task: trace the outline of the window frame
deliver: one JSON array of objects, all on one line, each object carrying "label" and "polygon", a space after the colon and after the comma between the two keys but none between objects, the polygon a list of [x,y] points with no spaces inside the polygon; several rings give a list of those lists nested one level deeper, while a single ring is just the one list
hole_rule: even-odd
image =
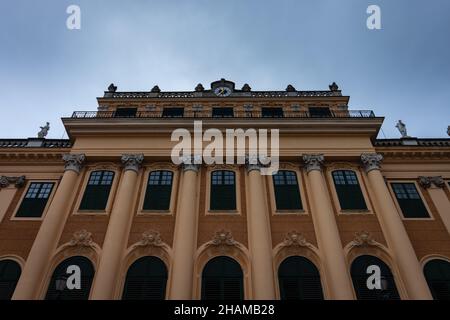
[{"label": "window frame", "polygon": [[[403,180],[401,179],[387,179],[387,185],[390,193],[400,216],[402,220],[421,221],[430,221],[435,220],[433,213],[430,208],[425,198],[419,185],[416,180],[408,179]],[[411,218],[405,217],[399,203],[395,193],[392,186],[393,183],[407,184],[410,183],[414,184],[418,194],[428,213],[429,217],[417,218]]]},{"label": "window frame", "polygon": [[[59,185],[59,181],[52,179],[32,179],[27,181],[26,185],[23,187],[23,191],[21,196],[14,210],[14,214],[11,216],[10,220],[15,221],[40,221],[44,219],[51,204],[54,196]],[[33,183],[53,183],[53,187],[48,197],[46,205],[43,210],[41,217],[18,217],[17,214],[20,207],[28,191],[30,186]]]},{"label": "window frame", "polygon": [[[119,168],[110,166],[93,166],[87,168],[84,173],[79,187],[79,191],[72,214],[73,215],[82,215],[86,216],[95,215],[109,215],[111,212],[116,193],[120,179],[121,181],[122,173]],[[80,210],[80,206],[86,190],[91,174],[96,171],[109,171],[114,172],[114,176],[106,205],[104,210]]]},{"label": "window frame", "polygon": [[[347,216],[352,215],[367,215],[374,214],[374,209],[368,192],[365,178],[358,167],[354,166],[344,166],[339,165],[335,166],[331,166],[327,168],[327,172],[326,176],[330,185],[331,200],[334,204],[338,215],[343,215]],[[335,186],[333,174],[334,171],[353,171],[356,175],[360,189],[362,193],[367,209],[342,209],[340,203],[338,194]]]},{"label": "window frame", "polygon": [[[205,215],[229,215],[233,216],[238,215],[242,215],[241,202],[241,179],[239,167],[230,167],[226,166],[220,167],[212,167],[208,166],[206,173],[206,184],[205,211]],[[235,187],[236,205],[236,209],[232,210],[210,210],[211,200],[212,171],[231,171],[235,173]]]},{"label": "window frame", "polygon": [[280,164],[279,171],[291,171],[296,173],[300,199],[303,209],[277,209],[276,205],[276,201],[275,190],[273,182],[273,175],[266,176],[266,182],[268,186],[269,190],[270,198],[270,204],[272,215],[309,215],[309,208],[308,206],[309,202],[306,197],[307,193],[305,182],[302,171],[298,167],[285,164]]},{"label": "window frame", "polygon": [[[176,201],[178,193],[179,181],[179,170],[171,164],[165,164],[163,165],[151,165],[147,167],[144,167],[144,173],[142,174],[142,178],[140,182],[140,190],[142,190],[139,195],[137,216],[173,216],[175,213],[175,209]],[[172,187],[171,192],[169,210],[144,210],[145,195],[147,190],[148,182],[150,174],[155,171],[168,171],[172,172]]]}]

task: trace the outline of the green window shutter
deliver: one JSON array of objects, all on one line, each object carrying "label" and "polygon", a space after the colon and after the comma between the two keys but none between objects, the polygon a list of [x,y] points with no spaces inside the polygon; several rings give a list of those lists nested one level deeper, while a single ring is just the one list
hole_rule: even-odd
[{"label": "green window shutter", "polygon": [[156,257],[151,256],[147,256],[139,259],[132,264],[128,270],[122,296],[122,300],[164,300],[166,295],[167,269],[163,261]]},{"label": "green window shutter", "polygon": [[114,177],[114,172],[110,171],[96,171],[91,173],[90,177],[83,196],[80,206],[79,210],[105,210],[108,201],[111,188]]},{"label": "green window shutter", "polygon": [[19,208],[16,214],[16,217],[39,218],[43,213],[46,206],[54,185],[53,183],[43,182],[45,183],[31,183]]},{"label": "green window shutter", "polygon": [[172,192],[173,173],[170,171],[154,171],[149,174],[149,178],[145,195],[143,209],[146,210],[170,210],[171,190]]},{"label": "green window shutter", "polygon": [[296,173],[292,171],[280,171],[273,176],[273,183],[275,194],[276,208],[279,210],[300,210],[303,208],[302,205]]},{"label": "green window shutter", "polygon": [[202,289],[201,296],[202,300],[241,300],[244,298],[243,275],[241,267],[234,259],[224,256],[220,256],[212,259],[207,263],[202,273]]},{"label": "green window shutter", "polygon": [[210,210],[236,210],[236,198],[235,177],[235,173],[232,171],[213,171],[211,174],[210,204]]},{"label": "green window shutter", "polygon": [[367,210],[367,206],[355,172],[348,170],[342,170],[333,172],[333,177],[336,193],[337,193],[341,209],[344,210]]},{"label": "green window shutter", "polygon": [[304,257],[297,256],[293,256],[285,259],[280,265],[278,273],[280,288],[280,296],[281,300],[323,300],[323,292],[319,273],[315,265],[311,261]]},{"label": "green window shutter", "polygon": [[[381,260],[374,256],[365,255],[357,257],[352,263],[351,268],[351,276],[356,295],[358,300],[399,300],[400,298],[394,278],[389,267]],[[367,268],[371,265],[375,265],[379,267],[381,271],[381,276],[387,286],[381,290],[376,289],[372,290],[368,289],[367,284],[367,280],[370,274],[367,274]]]},{"label": "green window shutter", "polygon": [[415,183],[392,183],[391,185],[394,191],[395,195],[404,217],[407,218],[428,218],[430,217],[426,208],[414,184]]}]

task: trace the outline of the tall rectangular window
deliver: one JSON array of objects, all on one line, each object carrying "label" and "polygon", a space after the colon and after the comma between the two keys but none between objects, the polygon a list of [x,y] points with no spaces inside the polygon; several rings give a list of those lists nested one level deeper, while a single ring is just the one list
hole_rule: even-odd
[{"label": "tall rectangular window", "polygon": [[302,210],[302,204],[300,196],[298,183],[296,173],[293,171],[283,171],[279,170],[277,174],[273,175],[273,184],[275,193],[276,207],[279,210]]},{"label": "tall rectangular window", "polygon": [[236,210],[236,197],[235,174],[233,171],[227,171],[224,170],[220,171],[213,171],[211,174],[211,181],[210,204],[210,210]]},{"label": "tall rectangular window", "polygon": [[54,183],[45,182],[39,183],[31,183],[23,200],[16,214],[16,217],[27,218],[37,218],[41,217],[43,213],[46,206],[54,185]]},{"label": "tall rectangular window", "polygon": [[152,171],[149,176],[147,187],[145,195],[143,209],[146,210],[169,210],[170,206],[171,193],[172,189],[173,177],[173,173],[170,171]]},{"label": "tall rectangular window", "polygon": [[95,171],[91,173],[91,174],[82,199],[80,206],[80,210],[105,210],[108,201],[111,188],[114,177],[114,172],[110,171]]},{"label": "tall rectangular window", "polygon": [[405,218],[428,218],[430,217],[426,208],[418,192],[414,183],[391,183],[392,188],[394,192],[398,203]]},{"label": "tall rectangular window", "polygon": [[332,175],[333,177],[335,187],[339,200],[340,206],[342,210],[367,210],[366,203],[355,172],[350,170],[341,170],[337,171],[334,171]]}]

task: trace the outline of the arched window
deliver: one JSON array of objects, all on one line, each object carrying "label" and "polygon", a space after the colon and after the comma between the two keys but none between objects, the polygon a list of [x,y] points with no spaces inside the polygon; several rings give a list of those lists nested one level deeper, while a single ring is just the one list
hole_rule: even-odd
[{"label": "arched window", "polygon": [[170,171],[152,171],[149,175],[147,187],[145,195],[143,209],[146,210],[169,210],[170,206],[171,195],[173,178],[173,173]]},{"label": "arched window", "polygon": [[239,264],[233,259],[225,256],[221,256],[212,259],[207,263],[203,270],[202,277],[202,300],[242,300],[244,295],[243,290],[243,273]]},{"label": "arched window", "polygon": [[294,256],[286,259],[281,263],[278,270],[278,274],[281,300],[323,300],[323,293],[320,279],[320,275],[315,265],[311,261],[306,258],[298,256]]},{"label": "arched window", "polygon": [[235,173],[232,171],[227,171],[224,170],[220,171],[213,171],[211,174],[211,181],[210,204],[210,210],[236,210],[236,184]]},{"label": "arched window", "polygon": [[134,262],[129,268],[126,277],[122,298],[124,300],[164,300],[166,295],[167,269],[163,261],[156,257],[150,256],[143,257]]},{"label": "arched window", "polygon": [[281,170],[277,172],[277,174],[273,175],[273,183],[275,195],[276,205],[277,210],[302,210],[302,205],[296,172],[292,171],[285,171]]},{"label": "arched window", "polygon": [[[60,263],[55,269],[51,278],[45,300],[88,300],[95,271],[91,262],[88,258],[81,256],[73,256]],[[69,266],[75,266],[79,267],[80,273],[80,289],[67,287],[67,283],[74,284],[73,277],[78,274],[70,269],[67,273]]]},{"label": "arched window", "polygon": [[12,297],[18,281],[20,277],[21,273],[21,269],[20,265],[16,262],[10,259],[0,260],[0,300],[10,300]]},{"label": "arched window", "polygon": [[114,177],[114,172],[110,171],[95,171],[91,173],[80,206],[80,210],[105,210],[108,200],[112,184]]},{"label": "arched window", "polygon": [[340,206],[342,210],[366,210],[367,208],[360,186],[358,182],[357,176],[355,172],[350,170],[340,170],[338,171],[333,171],[332,175],[333,177],[335,187],[339,200]]},{"label": "arched window", "polygon": [[439,259],[434,259],[426,263],[424,270],[425,277],[434,299],[439,300],[450,300],[450,262]]},{"label": "arched window", "polygon": [[[351,265],[351,275],[356,295],[358,300],[398,300],[400,299],[393,276],[388,266],[383,261],[376,257],[368,255],[364,255],[356,258]],[[378,266],[381,272],[380,279],[381,289],[369,289],[368,284],[369,277],[373,276],[374,272],[370,270],[367,273],[368,266]],[[373,284],[372,278],[369,283]]]}]

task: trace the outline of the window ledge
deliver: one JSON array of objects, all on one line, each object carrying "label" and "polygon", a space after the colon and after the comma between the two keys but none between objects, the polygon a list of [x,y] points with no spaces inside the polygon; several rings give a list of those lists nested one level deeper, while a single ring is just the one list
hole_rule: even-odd
[{"label": "window ledge", "polygon": [[106,215],[109,213],[105,210],[79,210],[74,214],[81,215]]},{"label": "window ledge", "polygon": [[340,210],[340,214],[347,215],[357,215],[355,214],[365,215],[372,214],[372,212],[370,210],[366,209],[360,210],[362,209],[343,209],[345,210]]},{"label": "window ledge", "polygon": [[235,210],[208,210],[208,214],[215,215],[226,215],[231,214],[235,215],[239,214],[239,211]]},{"label": "window ledge", "polygon": [[305,215],[306,213],[306,211],[302,209],[303,210],[291,210],[285,209],[287,210],[277,210],[276,209],[275,214],[280,215]]},{"label": "window ledge", "polygon": [[165,216],[170,215],[172,214],[170,210],[143,210],[138,212],[138,215],[163,215]]}]

